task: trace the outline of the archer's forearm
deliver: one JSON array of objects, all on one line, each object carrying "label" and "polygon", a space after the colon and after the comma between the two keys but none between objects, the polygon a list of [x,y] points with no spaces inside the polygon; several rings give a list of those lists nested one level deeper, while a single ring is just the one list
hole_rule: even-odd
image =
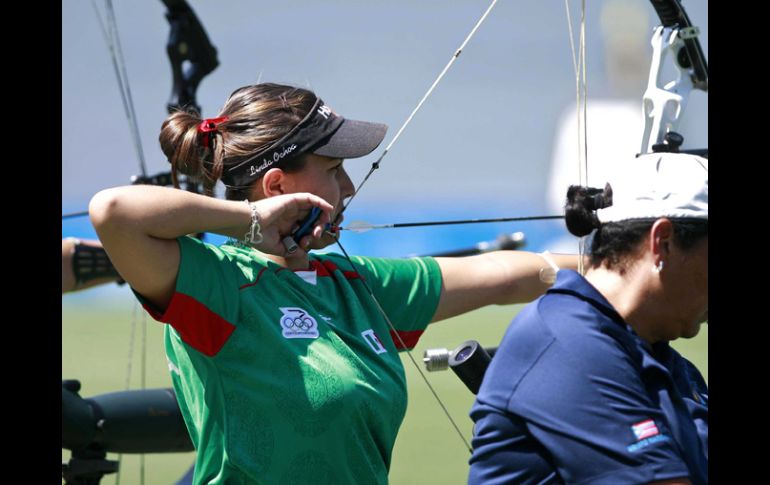
[{"label": "archer's forearm", "polygon": [[188,234],[202,232],[210,232],[238,238],[242,237],[248,228],[252,210],[243,202],[222,200],[177,189],[151,186],[127,186],[103,190],[94,196],[89,206],[89,211],[93,224],[103,241],[102,233],[137,233],[153,238],[169,240]]}]

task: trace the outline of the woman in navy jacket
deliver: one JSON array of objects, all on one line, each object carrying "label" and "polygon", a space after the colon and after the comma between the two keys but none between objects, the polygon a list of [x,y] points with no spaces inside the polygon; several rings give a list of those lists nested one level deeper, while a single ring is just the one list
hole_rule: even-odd
[{"label": "woman in navy jacket", "polygon": [[469,484],[548,484],[552,483],[631,484],[705,484],[708,480],[708,390],[699,371],[668,345],[671,340],[694,337],[708,317],[708,160],[693,155],[674,153],[652,153],[629,162],[604,190],[574,186],[569,189],[566,210],[568,230],[579,237],[594,232],[589,266],[584,277],[572,270],[559,271],[556,283],[546,294],[525,308],[511,324],[485,376],[470,416],[475,422]]}]

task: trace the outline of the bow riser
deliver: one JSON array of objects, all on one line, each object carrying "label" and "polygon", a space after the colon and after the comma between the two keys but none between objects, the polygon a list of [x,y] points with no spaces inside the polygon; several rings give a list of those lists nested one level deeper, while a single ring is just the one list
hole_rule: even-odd
[{"label": "bow riser", "polygon": [[679,62],[674,62],[678,75],[677,79],[669,82],[662,86],[661,76],[664,63],[669,56],[676,59],[679,51],[685,47],[678,29],[672,29],[661,26],[656,28],[651,41],[653,52],[651,68],[648,80],[648,85],[643,98],[643,107],[645,124],[641,148],[641,153],[651,153],[654,145],[663,143],[665,134],[671,131],[677,131],[681,115],[684,111],[691,92],[694,86],[691,70],[682,66]]}]

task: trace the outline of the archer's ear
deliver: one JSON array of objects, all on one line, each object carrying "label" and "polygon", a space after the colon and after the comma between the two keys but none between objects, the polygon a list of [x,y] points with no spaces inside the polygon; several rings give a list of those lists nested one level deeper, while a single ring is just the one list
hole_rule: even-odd
[{"label": "archer's ear", "polygon": [[266,172],[266,173],[259,182],[263,193],[265,197],[270,197],[287,193],[286,181],[286,173],[282,170],[278,168],[272,168]]},{"label": "archer's ear", "polygon": [[673,239],[674,231],[672,222],[666,218],[662,218],[657,220],[656,220],[650,230],[649,248],[653,255],[664,258],[668,257],[669,252],[673,243]]}]

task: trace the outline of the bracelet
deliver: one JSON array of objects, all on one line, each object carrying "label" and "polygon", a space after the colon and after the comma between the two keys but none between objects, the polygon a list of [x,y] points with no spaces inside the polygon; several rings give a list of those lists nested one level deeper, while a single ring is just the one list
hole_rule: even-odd
[{"label": "bracelet", "polygon": [[560,268],[556,264],[550,256],[549,250],[548,252],[547,250],[537,254],[549,264],[549,268],[541,268],[539,273],[539,277],[542,282],[548,284],[553,284],[556,279],[556,275]]},{"label": "bracelet", "polygon": [[263,240],[263,236],[261,233],[261,228],[256,206],[256,202],[249,202],[247,198],[243,201],[251,208],[251,221],[249,231],[244,236],[243,244],[254,245],[261,243]]}]

